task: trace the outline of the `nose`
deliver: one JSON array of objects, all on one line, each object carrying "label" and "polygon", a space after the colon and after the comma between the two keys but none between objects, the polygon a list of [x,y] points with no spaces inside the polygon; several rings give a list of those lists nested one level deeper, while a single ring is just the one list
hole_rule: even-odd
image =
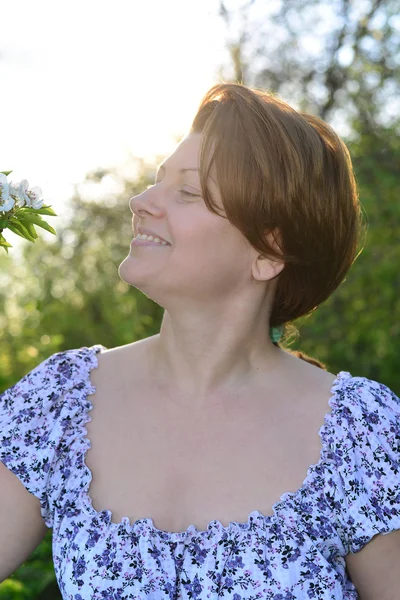
[{"label": "nose", "polygon": [[162,212],[160,207],[156,201],[156,194],[150,190],[152,190],[153,186],[150,186],[140,194],[132,197],[129,201],[129,206],[132,213],[140,216],[145,213],[152,214],[158,216]]}]

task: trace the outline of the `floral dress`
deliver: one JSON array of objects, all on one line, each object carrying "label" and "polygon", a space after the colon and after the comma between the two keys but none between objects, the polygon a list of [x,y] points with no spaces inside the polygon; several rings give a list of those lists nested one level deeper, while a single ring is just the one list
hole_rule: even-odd
[{"label": "floral dress", "polygon": [[53,561],[57,580],[64,600],[226,599],[232,600],[357,599],[358,595],[346,571],[344,555],[357,552],[378,533],[385,534],[400,528],[400,400],[388,387],[375,381],[340,371],[332,385],[330,407],[319,432],[322,447],[319,462],[310,466],[300,490],[283,494],[273,507],[273,514],[265,516],[255,509],[245,523],[231,522],[226,526],[213,519],[203,532],[192,525],[182,532],[166,532],[155,527],[150,516],[131,522],[127,516],[118,523],[113,522],[111,510],[95,511],[88,493],[92,475],[84,461],[90,443],[85,425],[90,420],[91,396],[96,391],[89,378],[91,370],[98,367],[97,354],[105,349],[102,344],[54,353],[0,396],[0,459],[19,479],[28,491],[40,500],[41,513],[47,527],[52,528]]}]

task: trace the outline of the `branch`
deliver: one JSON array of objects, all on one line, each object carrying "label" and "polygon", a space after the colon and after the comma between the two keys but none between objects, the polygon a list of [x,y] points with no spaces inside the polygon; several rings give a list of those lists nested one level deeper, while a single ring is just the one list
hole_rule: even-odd
[{"label": "branch", "polygon": [[[326,115],[330,111],[334,104],[337,91],[345,84],[349,77],[350,69],[351,65],[345,68],[341,67],[338,62],[337,56],[340,49],[342,48],[347,28],[347,19],[350,5],[349,0],[343,0],[343,16],[344,23],[338,37],[337,43],[332,54],[331,65],[326,71],[325,84],[329,92],[329,96],[321,109],[320,114],[323,119],[326,119]],[[359,51],[360,43],[363,37],[368,33],[368,29],[370,22],[376,11],[382,3],[382,0],[374,0],[368,13],[365,17],[359,20],[352,45],[352,49],[354,53],[353,63]]]}]

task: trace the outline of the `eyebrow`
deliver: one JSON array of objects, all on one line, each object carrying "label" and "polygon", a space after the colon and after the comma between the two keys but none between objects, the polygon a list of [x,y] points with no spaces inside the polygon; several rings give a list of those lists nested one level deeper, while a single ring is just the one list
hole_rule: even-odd
[{"label": "eyebrow", "polygon": [[[178,172],[183,173],[187,171],[199,171],[199,169],[197,168],[183,168]],[[164,169],[166,172],[167,168],[167,163],[164,163],[159,166],[157,170],[159,170]]]},{"label": "eyebrow", "polygon": [[[180,169],[179,173],[183,173],[189,171],[193,171],[197,172],[200,170],[197,168],[183,168],[181,169]],[[164,163],[160,165],[157,170],[157,174],[161,169],[167,170],[167,163]],[[210,179],[215,183],[216,183],[212,176],[210,174]]]}]

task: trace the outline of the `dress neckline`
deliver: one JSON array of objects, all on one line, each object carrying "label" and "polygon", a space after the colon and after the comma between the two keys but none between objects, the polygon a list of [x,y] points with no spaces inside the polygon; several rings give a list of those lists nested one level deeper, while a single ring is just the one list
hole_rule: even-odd
[{"label": "dress neckline", "polygon": [[140,518],[132,522],[129,517],[124,517],[117,523],[112,521],[112,511],[108,509],[97,511],[94,507],[89,492],[90,484],[92,480],[92,473],[86,463],[86,454],[91,445],[86,426],[91,419],[90,413],[94,406],[87,396],[95,394],[96,389],[91,380],[91,370],[98,367],[98,360],[97,355],[108,349],[99,343],[90,347],[83,347],[82,350],[86,351],[89,358],[85,363],[88,367],[82,389],[86,403],[86,412],[80,426],[81,430],[79,438],[81,449],[81,461],[85,483],[81,490],[80,497],[84,511],[88,515],[111,528],[116,529],[123,528],[127,531],[142,536],[161,536],[164,540],[177,541],[193,536],[197,538],[209,538],[217,532],[221,534],[227,534],[233,530],[249,530],[260,524],[269,523],[276,519],[286,506],[295,501],[296,497],[302,495],[309,486],[314,476],[314,471],[319,471],[324,462],[332,462],[329,450],[326,446],[328,436],[334,425],[334,414],[340,405],[339,392],[342,388],[344,382],[352,378],[351,372],[345,371],[340,371],[331,385],[331,395],[328,401],[329,411],[325,414],[323,422],[318,432],[321,442],[321,448],[318,462],[308,467],[305,477],[300,487],[294,492],[284,492],[271,508],[273,514],[265,515],[257,510],[251,511],[246,522],[231,521],[226,527],[218,520],[210,520],[206,530],[199,530],[193,523],[185,531],[171,532],[159,529],[155,526],[151,517]]}]

